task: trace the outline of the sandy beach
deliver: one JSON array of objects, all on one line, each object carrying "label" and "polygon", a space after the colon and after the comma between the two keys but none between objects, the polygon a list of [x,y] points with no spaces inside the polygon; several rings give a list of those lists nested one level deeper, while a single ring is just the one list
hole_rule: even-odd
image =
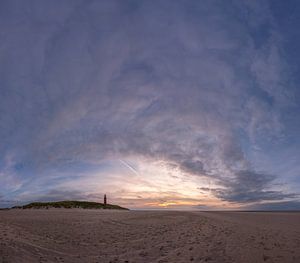
[{"label": "sandy beach", "polygon": [[155,262],[159,263],[170,262],[280,262],[300,262],[300,213],[250,212],[188,212],[166,211],[111,211],[72,209],[26,210],[18,210],[0,211],[0,262],[106,262],[121,263]]}]

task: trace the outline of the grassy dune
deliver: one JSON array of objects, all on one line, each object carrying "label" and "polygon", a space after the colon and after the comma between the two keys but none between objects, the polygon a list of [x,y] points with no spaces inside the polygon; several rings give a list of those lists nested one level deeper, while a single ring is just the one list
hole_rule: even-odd
[{"label": "grassy dune", "polygon": [[104,205],[103,203],[92,202],[84,201],[60,201],[56,202],[35,202],[22,206],[16,206],[12,208],[27,209],[29,209],[34,208],[32,209],[51,208],[74,208],[93,209],[113,209],[124,210],[128,210],[127,208],[121,207],[117,205],[108,204]]}]

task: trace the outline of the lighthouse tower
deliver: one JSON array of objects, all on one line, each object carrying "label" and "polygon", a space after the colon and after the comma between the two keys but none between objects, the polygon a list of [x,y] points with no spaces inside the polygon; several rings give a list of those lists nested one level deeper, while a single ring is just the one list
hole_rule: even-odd
[{"label": "lighthouse tower", "polygon": [[108,205],[107,204],[107,198],[105,193],[104,198],[104,206]]}]

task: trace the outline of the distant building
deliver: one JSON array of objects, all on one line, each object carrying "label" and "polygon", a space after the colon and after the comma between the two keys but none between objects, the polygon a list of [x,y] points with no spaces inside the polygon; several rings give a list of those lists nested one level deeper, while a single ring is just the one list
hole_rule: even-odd
[{"label": "distant building", "polygon": [[104,204],[106,207],[107,202],[107,198],[105,193],[104,198]]}]

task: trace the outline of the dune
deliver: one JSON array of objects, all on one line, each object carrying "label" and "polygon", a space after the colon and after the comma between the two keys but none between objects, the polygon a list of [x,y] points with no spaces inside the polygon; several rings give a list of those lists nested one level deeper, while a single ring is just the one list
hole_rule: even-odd
[{"label": "dune", "polygon": [[93,209],[105,209],[124,210],[128,210],[128,209],[117,205],[98,203],[99,202],[81,201],[58,201],[56,202],[33,202],[26,205],[12,207],[12,209],[39,209],[60,208],[74,208]]}]

